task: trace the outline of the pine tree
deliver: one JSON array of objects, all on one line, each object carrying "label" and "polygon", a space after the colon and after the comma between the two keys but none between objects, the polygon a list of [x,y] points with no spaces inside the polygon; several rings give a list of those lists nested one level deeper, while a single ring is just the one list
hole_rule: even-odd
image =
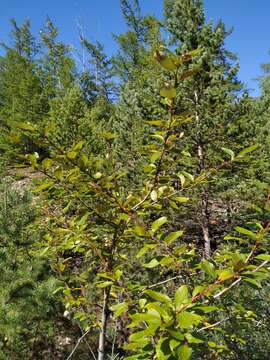
[{"label": "pine tree", "polygon": [[40,32],[41,42],[44,53],[41,59],[44,92],[49,99],[61,94],[67,89],[74,84],[75,76],[75,63],[71,56],[71,47],[57,40],[58,32],[57,27],[53,24],[52,20],[48,17],[45,25]]},{"label": "pine tree", "polygon": [[119,101],[116,108],[115,118],[113,127],[116,134],[115,147],[116,156],[119,162],[127,169],[130,174],[130,180],[138,181],[138,173],[135,168],[143,166],[143,160],[140,150],[145,142],[145,138],[149,130],[147,123],[148,120],[159,118],[165,112],[160,105],[159,88],[160,75],[161,75],[160,67],[153,61],[153,54],[156,47],[161,41],[160,28],[158,20],[151,16],[143,16],[138,1],[121,1],[122,14],[127,26],[127,32],[114,37],[119,47],[119,51],[113,59],[114,73],[120,78],[119,95]]},{"label": "pine tree", "polygon": [[[89,94],[87,94],[87,98],[94,100],[98,95],[98,97],[103,97],[108,101],[111,99],[115,99],[116,86],[113,80],[112,65],[111,59],[110,59],[105,55],[103,46],[98,42],[95,45],[85,38],[81,37],[81,41],[82,45],[86,50],[89,56],[88,62],[90,66],[88,69],[86,64],[84,70],[82,74],[82,78],[89,79],[91,84]],[[84,87],[83,82],[81,87],[85,88]]]},{"label": "pine tree", "polygon": [[[39,75],[39,71],[36,59],[38,47],[30,31],[30,22],[26,21],[19,27],[14,19],[12,20],[11,45],[2,44],[6,53],[0,58],[0,102],[1,134],[2,138],[1,143],[1,147],[8,157],[12,154],[31,152],[37,148],[29,139],[25,138],[20,139],[16,129],[10,132],[12,125],[18,122],[32,123],[36,125],[40,124],[48,108],[47,100],[43,95],[43,86]],[[15,144],[16,152],[13,148]]]},{"label": "pine tree", "polygon": [[[190,164],[191,168],[197,168],[197,173],[204,173],[216,164],[221,159],[221,148],[231,147],[227,134],[227,130],[230,123],[235,121],[233,110],[237,95],[242,86],[236,78],[238,66],[233,64],[235,57],[225,49],[224,44],[225,39],[228,34],[223,23],[219,22],[215,27],[212,22],[206,23],[202,0],[170,0],[165,2],[165,27],[169,34],[169,44],[174,46],[178,54],[199,50],[197,58],[190,66],[188,62],[186,66],[195,76],[186,80],[179,73],[180,84],[177,98],[179,113],[187,111],[193,116],[193,125],[187,129],[191,136],[185,150],[192,155],[196,154],[197,159],[194,164]],[[200,205],[200,211],[197,215],[204,239],[205,256],[209,257],[211,253],[211,243],[210,222],[214,220],[211,215],[213,204],[219,196],[214,184],[205,184],[199,196]]]},{"label": "pine tree", "polygon": [[57,295],[52,293],[61,284],[53,275],[48,263],[48,259],[40,254],[37,250],[37,245],[41,240],[42,234],[38,229],[38,212],[34,205],[29,191],[15,191],[12,179],[6,179],[0,186],[0,257],[1,261],[0,268],[0,282],[2,290],[0,297],[0,347],[1,359],[14,359],[29,358],[52,359],[59,355],[57,348],[56,332],[62,336],[63,332],[56,323],[64,325],[63,316],[63,310]]}]

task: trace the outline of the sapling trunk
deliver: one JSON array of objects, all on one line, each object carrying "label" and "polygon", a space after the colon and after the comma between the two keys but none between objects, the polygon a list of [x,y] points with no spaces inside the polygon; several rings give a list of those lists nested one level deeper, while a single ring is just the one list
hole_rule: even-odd
[{"label": "sapling trunk", "polygon": [[98,360],[104,360],[105,358],[105,344],[106,338],[107,326],[109,318],[110,311],[109,310],[109,304],[110,292],[111,288],[107,286],[104,291],[103,300],[102,314],[101,321],[101,328],[99,337],[98,356]]},{"label": "sapling trunk", "polygon": [[[201,226],[203,235],[204,243],[204,249],[205,257],[208,258],[211,256],[211,243],[209,227],[209,191],[207,187],[204,187],[201,197]],[[205,170],[205,166],[204,153],[203,142],[201,137],[200,126],[200,120],[199,115],[197,111],[198,101],[198,97],[197,92],[194,93],[195,99],[196,113],[196,122],[198,130],[197,137],[197,151],[199,163],[199,171],[202,172]]]}]

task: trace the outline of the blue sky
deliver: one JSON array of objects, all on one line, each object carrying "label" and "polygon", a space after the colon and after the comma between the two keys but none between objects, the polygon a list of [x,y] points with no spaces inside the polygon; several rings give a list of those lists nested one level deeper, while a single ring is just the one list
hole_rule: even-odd
[{"label": "blue sky", "polygon": [[[13,17],[20,23],[26,17],[30,18],[34,34],[38,32],[48,14],[59,28],[61,37],[65,42],[78,46],[77,23],[82,23],[90,40],[98,40],[103,43],[108,54],[112,54],[116,49],[110,34],[123,32],[125,28],[120,12],[119,0],[48,0],[44,1],[30,0],[0,0],[0,41],[7,41],[10,29],[8,21]],[[205,0],[205,5],[207,18],[217,21],[222,18],[228,28],[234,27],[234,31],[227,40],[227,48],[238,55],[240,62],[239,78],[245,83],[253,95],[258,95],[259,91],[255,78],[261,74],[260,67],[261,63],[270,61],[268,54],[270,47],[270,27],[269,22],[270,0]],[[141,0],[143,13],[150,13],[162,16],[162,6],[163,0]]]}]

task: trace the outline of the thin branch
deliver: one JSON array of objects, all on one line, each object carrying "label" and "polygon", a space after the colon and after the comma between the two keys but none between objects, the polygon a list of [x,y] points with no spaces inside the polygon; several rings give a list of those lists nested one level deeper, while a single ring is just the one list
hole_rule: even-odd
[{"label": "thin branch", "polygon": [[70,360],[78,347],[79,346],[81,342],[84,338],[90,331],[90,329],[86,331],[78,340],[74,348],[66,360]]},{"label": "thin branch", "polygon": [[176,279],[182,278],[183,277],[182,275],[178,275],[178,276],[173,277],[160,282],[154,284],[149,286],[145,287],[141,290],[142,292],[148,289],[150,289],[158,286],[161,285],[165,284]]},{"label": "thin branch", "polygon": [[261,268],[268,264],[269,262],[269,260],[266,260],[256,268],[253,270],[252,271],[252,272],[256,272]]},{"label": "thin branch", "polygon": [[114,333],[112,347],[111,357],[113,358],[114,356],[115,345],[116,341],[117,331],[117,323],[115,323]]},{"label": "thin branch", "polygon": [[233,287],[237,285],[240,281],[241,283],[242,278],[240,277],[232,283],[229,287],[225,288],[221,291],[213,296],[214,299],[218,298],[228,291]]},{"label": "thin branch", "polygon": [[[241,283],[242,277],[240,277],[232,283],[229,287],[225,288],[221,291],[212,297],[216,299],[217,298],[221,296],[233,287],[237,285],[240,281]],[[269,263],[269,260],[266,260],[262,263],[258,266],[258,267],[251,271],[255,273],[256,272],[263,267]]]},{"label": "thin branch", "polygon": [[250,253],[245,261],[245,263],[248,263],[251,258],[253,255],[257,247],[257,244],[255,244],[252,249]]},{"label": "thin branch", "polygon": [[224,318],[226,319],[223,319],[215,323],[204,327],[199,329],[198,332],[202,332],[201,331],[213,328],[220,324],[229,320],[229,318]]},{"label": "thin branch", "polygon": [[[84,340],[88,347],[94,360],[96,360],[96,357],[90,345],[87,340],[88,339],[84,339]],[[78,325],[80,328],[82,334],[83,334],[83,330],[81,326],[80,325],[79,323]]]},{"label": "thin branch", "polygon": [[152,189],[151,189],[140,202],[133,206],[131,210],[136,211],[147,199],[151,193]]}]

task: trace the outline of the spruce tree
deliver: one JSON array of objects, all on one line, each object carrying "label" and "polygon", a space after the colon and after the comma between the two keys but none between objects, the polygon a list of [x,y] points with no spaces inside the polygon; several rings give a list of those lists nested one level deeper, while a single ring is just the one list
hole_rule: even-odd
[{"label": "spruce tree", "polygon": [[[57,342],[57,336],[64,336],[66,327],[61,304],[57,295],[52,293],[61,284],[54,276],[48,264],[48,258],[41,256],[37,246],[42,238],[42,232],[38,231],[39,216],[37,208],[33,204],[32,197],[29,191],[19,190],[13,190],[17,183],[10,179],[6,179],[0,183],[0,257],[1,261],[0,268],[0,282],[2,290],[0,297],[0,349],[1,359],[52,359],[59,355],[59,348]],[[60,322],[63,329],[59,328]]]},{"label": "spruce tree", "polygon": [[[43,95],[43,85],[39,75],[39,71],[36,58],[38,50],[38,46],[30,30],[30,25],[29,21],[25,21],[21,26],[18,26],[15,20],[12,20],[11,45],[2,44],[5,51],[4,55],[0,58],[0,100],[1,136],[1,148],[8,157],[13,156],[19,153],[25,153],[37,148],[34,143],[25,137],[20,138],[17,130],[10,131],[12,127],[17,122],[31,123],[36,125],[41,123],[48,107],[47,100]],[[14,145],[16,150],[14,151]]]},{"label": "spruce tree", "polygon": [[43,88],[47,98],[52,98],[60,95],[64,93],[66,89],[67,89],[74,84],[75,76],[75,64],[73,59],[71,56],[71,47],[58,40],[58,28],[53,24],[52,20],[48,17],[44,26],[40,33],[43,55],[41,59],[43,82]]},{"label": "spruce tree", "polygon": [[[211,22],[206,22],[203,4],[202,0],[170,0],[165,2],[165,27],[169,35],[169,44],[175,47],[178,54],[184,54],[191,51],[198,51],[197,60],[189,65],[188,61],[186,67],[194,76],[185,80],[179,73],[180,84],[178,89],[177,104],[179,113],[188,111],[193,118],[192,125],[185,130],[190,134],[189,143],[185,145],[185,151],[189,154],[196,155],[196,163],[190,163],[190,168],[197,169],[197,173],[204,173],[216,165],[222,156],[222,149],[231,146],[227,133],[228,125],[236,120],[232,110],[241,86],[236,76],[238,68],[234,63],[235,57],[225,49],[224,42],[229,33],[221,21],[216,26]],[[211,235],[210,222],[215,220],[212,215],[214,204],[219,197],[215,184],[206,183],[198,196],[200,203],[197,214],[203,237],[205,254],[208,258],[211,253]],[[188,157],[183,160],[188,162]]]}]

